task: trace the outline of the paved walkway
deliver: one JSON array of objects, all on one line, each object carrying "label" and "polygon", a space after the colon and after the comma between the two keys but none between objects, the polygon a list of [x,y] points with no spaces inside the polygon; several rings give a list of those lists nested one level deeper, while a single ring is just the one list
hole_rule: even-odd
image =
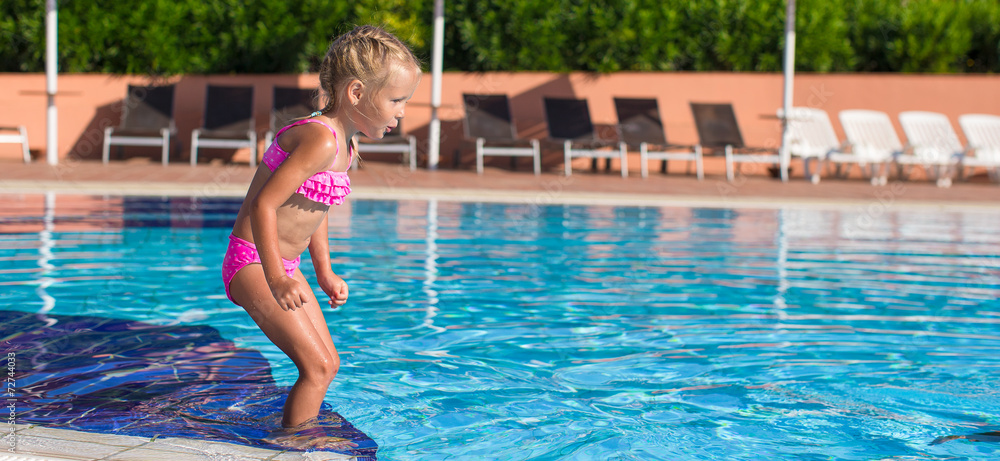
[{"label": "paved walkway", "polygon": [[[786,184],[762,172],[749,172],[732,182],[726,181],[718,159],[706,159],[706,180],[700,181],[682,171],[668,174],[651,173],[649,179],[642,179],[636,170],[624,179],[616,172],[578,170],[571,176],[547,172],[537,177],[528,172],[491,167],[481,176],[472,171],[447,169],[411,171],[399,164],[370,161],[352,174],[353,198],[437,198],[447,200],[501,201],[538,203],[607,203],[644,205],[751,206],[864,204],[875,201],[906,205],[949,207],[959,206],[992,207],[1000,205],[1000,187],[981,174],[968,181],[957,182],[949,188],[940,188],[922,178],[905,181],[891,181],[887,186],[875,187],[862,178],[826,179],[815,185],[795,175]],[[163,166],[143,159],[106,165],[89,161],[68,162],[54,167],[40,162],[29,164],[0,159],[0,193],[31,193],[52,190],[60,193],[219,196],[243,196],[254,172],[247,165],[207,164],[194,167],[184,164]]]}]

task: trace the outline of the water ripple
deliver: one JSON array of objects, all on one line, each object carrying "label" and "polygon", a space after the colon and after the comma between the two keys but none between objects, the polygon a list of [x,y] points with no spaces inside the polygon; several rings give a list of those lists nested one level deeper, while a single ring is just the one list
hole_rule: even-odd
[{"label": "water ripple", "polygon": [[[875,219],[857,210],[762,210],[506,205],[357,200],[331,220],[331,247],[338,273],[351,283],[351,303],[325,315],[342,356],[342,370],[327,396],[330,405],[378,441],[382,459],[846,459],[928,459],[997,457],[995,445],[961,439],[930,446],[937,437],[987,432],[1000,426],[1000,399],[993,385],[1000,376],[1000,295],[999,218],[990,213],[887,211]],[[296,370],[242,311],[223,298],[217,270],[226,242],[232,202],[106,199],[58,208],[50,221],[26,204],[12,207],[24,217],[0,222],[0,300],[29,313],[44,308],[39,288],[56,301],[51,312],[115,316],[162,325],[210,324],[238,346],[257,349],[269,362],[278,385],[291,385]],[[303,270],[311,280],[311,261],[304,257]]]}]

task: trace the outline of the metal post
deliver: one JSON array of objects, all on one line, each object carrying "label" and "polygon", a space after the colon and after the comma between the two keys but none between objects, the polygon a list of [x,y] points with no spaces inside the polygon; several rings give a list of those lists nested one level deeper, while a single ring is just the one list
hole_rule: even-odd
[{"label": "metal post", "polygon": [[780,153],[781,165],[781,176],[783,183],[788,181],[788,169],[790,161],[790,153],[788,147],[790,140],[789,124],[788,120],[793,104],[793,90],[795,47],[795,0],[787,0],[785,29],[784,80],[782,131],[782,140]]},{"label": "metal post", "polygon": [[57,91],[57,79],[58,65],[57,50],[58,46],[57,37],[57,0],[47,0],[46,5],[46,83],[47,103],[46,120],[47,124],[46,131],[46,157],[48,165],[56,165],[58,161],[58,120],[55,99]]},{"label": "metal post", "polygon": [[442,84],[444,25],[444,0],[435,0],[434,7],[434,26],[432,64],[431,119],[429,130],[428,169],[435,170],[439,164],[440,142],[440,126],[439,111],[441,103],[441,88]]}]

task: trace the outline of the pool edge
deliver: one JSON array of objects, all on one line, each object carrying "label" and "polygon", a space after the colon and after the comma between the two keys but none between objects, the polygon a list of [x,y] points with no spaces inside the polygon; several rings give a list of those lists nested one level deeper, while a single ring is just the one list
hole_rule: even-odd
[{"label": "pool edge", "polygon": [[[360,186],[352,190],[351,199],[418,200],[433,200],[453,202],[481,202],[538,205],[670,206],[677,207],[726,208],[765,208],[769,209],[790,208],[839,209],[878,206],[898,208],[918,208],[924,210],[951,210],[956,209],[994,211],[1000,208],[1000,202],[968,202],[897,199],[888,204],[873,198],[860,199],[840,198],[823,199],[786,197],[737,197],[603,192],[507,190],[409,187]],[[73,195],[194,196],[209,198],[240,198],[246,193],[246,184],[193,184],[162,182],[35,181],[23,180],[0,181],[0,194],[38,194],[49,193]]]},{"label": "pool edge", "polygon": [[161,460],[178,461],[216,459],[219,455],[232,460],[292,461],[304,460],[315,461],[338,461],[355,460],[355,457],[331,452],[305,452],[279,451],[222,442],[170,437],[144,437],[87,432],[25,424],[14,424],[16,445],[13,451],[0,456],[5,459],[30,461],[41,460],[62,461],[66,460],[151,461]]}]

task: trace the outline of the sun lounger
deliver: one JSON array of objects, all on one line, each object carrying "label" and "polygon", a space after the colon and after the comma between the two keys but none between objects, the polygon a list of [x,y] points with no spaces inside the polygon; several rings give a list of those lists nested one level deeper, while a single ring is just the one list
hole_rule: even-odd
[{"label": "sun lounger", "polygon": [[964,114],[959,117],[959,123],[967,140],[968,154],[962,158],[961,169],[980,167],[985,168],[993,181],[1000,182],[1000,116],[984,114]]},{"label": "sun lounger", "polygon": [[600,137],[595,131],[590,115],[588,103],[586,99],[556,98],[544,97],[544,103],[546,120],[550,137],[555,140],[562,142],[564,151],[564,167],[566,176],[570,176],[572,172],[572,159],[579,157],[589,158],[593,159],[592,165],[596,168],[596,161],[601,158],[608,159],[619,158],[621,163],[621,174],[623,178],[627,177],[627,161],[625,143]]},{"label": "sun lounger", "polygon": [[781,164],[780,156],[772,149],[749,147],[745,146],[735,115],[732,105],[727,103],[719,104],[691,102],[690,106],[694,117],[699,137],[698,148],[724,149],[725,155],[726,171],[727,179],[731,182],[735,180],[736,164],[741,163],[764,164]]},{"label": "sun lounger", "polygon": [[[280,129],[297,119],[307,117],[315,110],[317,90],[313,89],[293,87],[282,87],[274,86],[273,91],[272,107],[269,118],[269,128],[265,135],[264,149],[268,148],[273,140],[274,134]],[[251,167],[255,166],[256,158],[251,158]]]},{"label": "sun lounger", "polygon": [[922,111],[907,111],[899,114],[899,121],[907,138],[909,154],[897,155],[894,160],[902,171],[902,177],[906,177],[906,167],[914,165],[919,165],[927,172],[927,176],[936,182],[939,187],[947,187],[951,185],[952,179],[958,168],[965,151],[945,114]]},{"label": "sun lounger", "polygon": [[102,162],[108,164],[110,157],[110,146],[161,146],[161,161],[164,166],[168,164],[170,139],[176,136],[176,128],[173,115],[174,101],[174,85],[154,86],[139,86],[129,85],[122,112],[121,121],[118,127],[106,127],[104,131],[104,139],[102,153]]},{"label": "sun lounger", "polygon": [[511,117],[510,103],[507,95],[475,94],[463,94],[463,103],[465,111],[465,138],[474,140],[476,147],[476,166],[478,174],[483,174],[485,156],[504,156],[511,157],[513,162],[518,157],[531,157],[533,161],[533,170],[535,175],[539,175],[541,171],[540,146],[538,139],[519,139]]},{"label": "sun lounger", "polygon": [[[803,161],[805,177],[815,184],[820,183],[820,175],[825,161],[835,157],[843,158],[843,144],[838,140],[832,124],[827,113],[820,109],[801,107],[792,107],[787,119],[790,133],[788,150],[791,156],[800,157]],[[778,109],[777,114],[779,118],[784,118],[783,109]],[[816,164],[814,168],[810,168],[810,161]]]},{"label": "sun lounger", "polygon": [[[397,153],[402,154],[402,161],[408,164],[411,171],[416,170],[417,152],[416,137],[408,134],[404,134],[403,119],[400,119],[396,128],[393,132],[398,134],[384,135],[382,139],[372,139],[362,135],[358,135],[358,153]],[[355,157],[355,166],[359,165],[358,161],[358,157]]]},{"label": "sun lounger", "polygon": [[864,174],[869,177],[873,185],[885,185],[887,181],[889,163],[896,157],[903,154],[903,146],[898,137],[887,114],[883,112],[868,110],[844,110],[839,113],[839,117],[850,147],[850,154],[834,157],[835,162],[857,164]]},{"label": "sun lounger", "polygon": [[619,129],[626,147],[640,150],[641,175],[644,179],[648,177],[648,160],[661,160],[661,172],[666,172],[667,161],[686,161],[695,163],[697,177],[700,181],[704,176],[704,172],[701,146],[689,146],[673,145],[667,142],[665,131],[659,113],[657,99],[614,98],[615,106],[619,122]]},{"label": "sun lounger", "polygon": [[26,127],[20,124],[19,126],[9,127],[0,126],[0,143],[16,143],[21,145],[22,154],[24,163],[30,163],[31,161]]},{"label": "sun lounger", "polygon": [[250,148],[250,163],[255,164],[257,156],[257,137],[253,112],[253,86],[226,86],[208,85],[206,91],[206,103],[202,127],[192,131],[191,155],[190,164],[196,167],[199,148],[224,148],[229,149]]}]

